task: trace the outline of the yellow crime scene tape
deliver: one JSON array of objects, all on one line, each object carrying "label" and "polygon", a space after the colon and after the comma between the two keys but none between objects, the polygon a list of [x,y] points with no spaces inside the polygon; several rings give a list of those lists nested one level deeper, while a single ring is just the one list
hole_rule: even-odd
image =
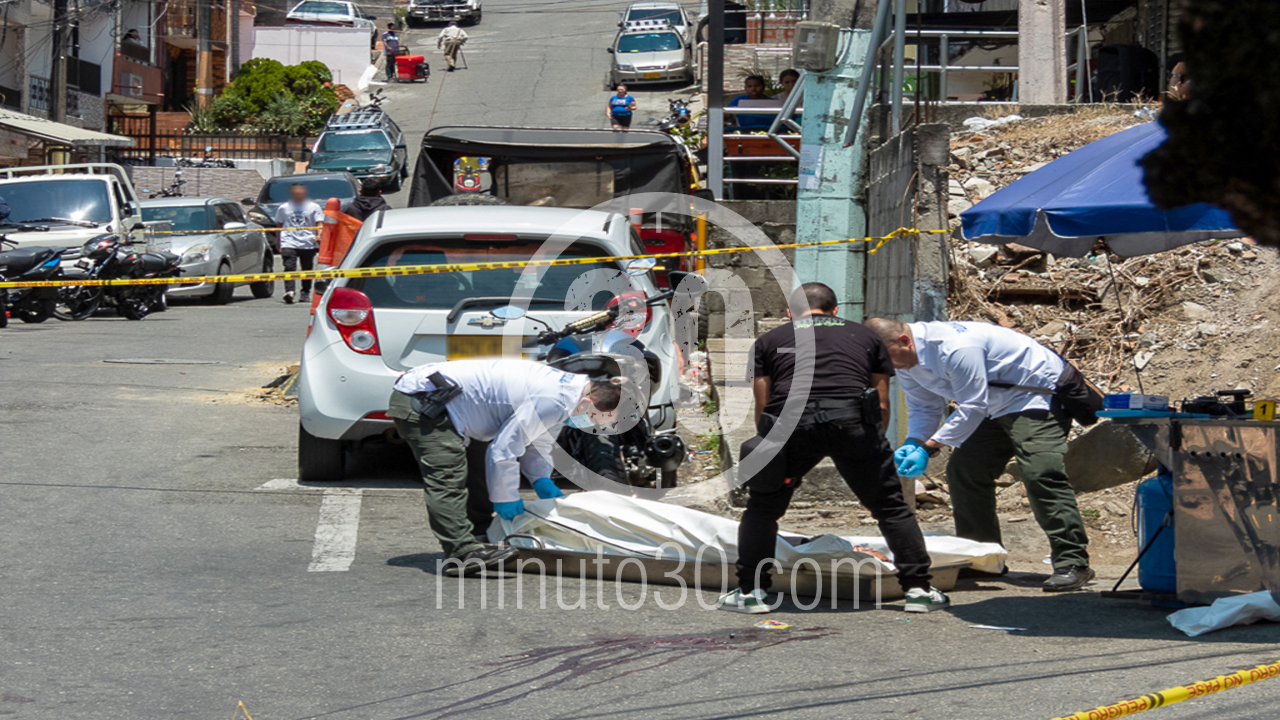
[{"label": "yellow crime scene tape", "polygon": [[1280,661],[1191,684],[1168,689],[1163,691],[1077,713],[1056,718],[1053,720],[1109,720],[1135,714],[1190,699],[1196,698],[1280,676]]},{"label": "yellow crime scene tape", "polygon": [[307,227],[269,227],[230,229],[215,229],[194,231],[188,230],[145,230],[144,234],[161,235],[181,234],[186,235],[204,235],[221,233],[225,234],[255,232],[274,233],[290,230],[306,230],[319,232],[324,228],[320,226],[309,226]]},{"label": "yellow crime scene tape", "polygon": [[786,249],[859,243],[877,243],[869,252],[873,254],[891,239],[908,235],[931,234],[949,234],[951,230],[923,230],[900,228],[885,236],[804,242],[755,247],[735,247],[671,253],[496,262],[357,268],[208,276],[185,276],[135,279],[87,280],[16,281],[0,282],[0,289],[24,287],[118,286],[141,285],[180,285],[225,282],[243,283],[285,280],[322,280],[342,278],[368,278],[471,271],[594,264],[643,259],[657,260],[730,254],[773,249]]}]

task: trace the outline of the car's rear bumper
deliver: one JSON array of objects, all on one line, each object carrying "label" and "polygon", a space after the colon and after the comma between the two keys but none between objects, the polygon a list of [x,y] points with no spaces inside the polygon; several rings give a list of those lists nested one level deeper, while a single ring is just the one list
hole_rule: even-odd
[{"label": "car's rear bumper", "polygon": [[297,384],[299,412],[302,426],[315,437],[333,440],[355,441],[380,434],[393,425],[393,421],[369,416],[385,413],[397,373],[387,368],[381,356],[359,354],[352,351],[340,340],[314,350],[315,345],[309,340],[305,346]]}]

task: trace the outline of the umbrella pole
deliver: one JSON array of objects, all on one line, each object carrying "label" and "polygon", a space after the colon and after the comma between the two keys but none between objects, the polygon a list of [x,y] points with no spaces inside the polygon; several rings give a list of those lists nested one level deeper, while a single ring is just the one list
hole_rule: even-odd
[{"label": "umbrella pole", "polygon": [[[1116,295],[1117,305],[1121,315],[1122,351],[1123,349],[1123,338],[1124,334],[1123,325],[1126,317],[1120,290],[1118,284],[1111,259],[1109,250],[1104,250],[1104,255],[1106,259],[1108,272],[1112,283],[1112,290]],[[1136,380],[1141,394],[1145,394],[1141,374],[1141,370],[1138,365],[1136,354],[1131,354],[1131,360],[1135,374]]]}]

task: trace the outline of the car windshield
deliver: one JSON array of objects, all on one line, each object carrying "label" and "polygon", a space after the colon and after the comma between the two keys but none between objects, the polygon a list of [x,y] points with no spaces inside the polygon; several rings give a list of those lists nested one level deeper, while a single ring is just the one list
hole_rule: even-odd
[{"label": "car windshield", "polygon": [[163,221],[171,223],[170,230],[181,233],[194,233],[207,232],[210,228],[209,214],[204,204],[192,205],[149,207],[142,207],[142,217],[145,222],[152,222]]},{"label": "car windshield", "polygon": [[355,197],[355,191],[352,185],[345,180],[329,178],[319,179],[310,179],[304,177],[286,179],[276,182],[269,182],[263,189],[261,202],[282,203],[289,200],[289,187],[294,184],[301,184],[307,187],[310,198],[323,206],[327,199],[332,198],[347,200]]},{"label": "car windshield", "polygon": [[347,6],[341,3],[333,2],[326,2],[314,0],[310,0],[299,5],[291,12],[300,13],[334,15],[346,15],[350,14]]},{"label": "car windshield", "polygon": [[107,183],[100,180],[79,179],[9,182],[0,186],[0,194],[10,207],[9,223],[20,223],[51,218],[61,218],[81,222],[108,223],[112,218],[112,211]]},{"label": "car windshield", "polygon": [[321,138],[317,147],[317,152],[341,152],[382,151],[391,149],[391,145],[384,133],[379,130],[368,130],[364,131],[334,132],[324,133]]},{"label": "car windshield", "polygon": [[[612,273],[621,272],[615,263],[595,263],[539,268],[491,269],[359,279],[353,279],[348,287],[362,291],[375,308],[450,309],[462,299],[480,297],[503,297],[518,303],[521,298],[549,300],[572,307],[571,290],[578,278],[600,268]],[[464,239],[425,238],[387,244],[376,249],[360,267],[383,267],[517,261],[555,257],[564,258],[588,258],[608,255],[602,248],[586,242],[556,243],[564,250],[558,253],[549,247],[550,243],[523,240],[514,242],[473,241]],[[602,293],[591,299],[592,310],[603,310],[609,298]]]},{"label": "car windshield", "polygon": [[654,33],[645,33],[627,34],[619,37],[616,53],[635,53],[681,50],[681,42],[677,34],[672,32],[656,32]]},{"label": "car windshield", "polygon": [[648,9],[634,9],[630,10],[626,18],[626,22],[645,21],[649,21],[653,20],[664,21],[668,24],[674,26],[682,25],[682,23],[679,11],[674,9],[665,9],[652,8]]}]

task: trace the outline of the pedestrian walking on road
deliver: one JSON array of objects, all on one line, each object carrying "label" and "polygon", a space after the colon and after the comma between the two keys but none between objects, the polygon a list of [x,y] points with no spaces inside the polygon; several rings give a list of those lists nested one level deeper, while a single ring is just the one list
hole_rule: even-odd
[{"label": "pedestrian walking on road", "polygon": [[[908,407],[908,437],[895,454],[900,476],[915,477],[923,474],[930,458],[946,445],[955,448],[945,469],[958,536],[981,542],[1002,543],[1001,529],[996,506],[996,482],[1011,458],[1017,458],[1033,515],[1048,537],[1054,573],[1043,585],[1044,592],[1076,591],[1095,576],[1089,567],[1088,536],[1065,467],[1064,457],[1072,421],[1056,396],[1057,389],[1085,386],[1082,374],[1060,356],[1029,337],[1009,329],[981,322],[926,322],[909,324],[875,317],[867,322],[888,347]],[[958,407],[943,421],[948,401],[954,401]]]},{"label": "pedestrian walking on road", "polygon": [[362,222],[378,211],[392,209],[383,197],[385,180],[367,178],[362,181],[358,196],[343,206],[342,213]]},{"label": "pedestrian walking on road", "polygon": [[[802,314],[791,322],[764,335],[752,347],[754,367],[753,388],[758,435],[743,444],[739,471],[752,473],[747,481],[748,503],[738,529],[737,589],[718,598],[718,609],[744,613],[766,613],[772,609],[766,594],[772,585],[771,572],[777,545],[778,525],[803,477],[828,456],[848,486],[876,520],[891,552],[905,596],[906,612],[927,612],[949,606],[949,597],[931,586],[931,561],[915,516],[904,497],[901,482],[894,469],[893,453],[882,431],[889,417],[889,377],[894,373],[888,351],[880,338],[863,325],[837,317],[837,295],[825,284],[813,282],[800,286],[790,305]],[[788,437],[770,436],[776,425],[783,421],[796,423]],[[767,460],[750,458],[756,453],[777,453]],[[811,337],[812,346],[802,349],[798,340]]]},{"label": "pedestrian walking on road", "polygon": [[456,62],[458,55],[468,38],[467,34],[459,27],[457,21],[450,21],[447,27],[441,30],[437,38],[437,49],[443,48],[444,56],[447,63],[447,71],[451,72],[455,70]]},{"label": "pedestrian walking on road", "polygon": [[[323,209],[309,198],[307,186],[295,182],[290,188],[290,199],[276,210],[275,222],[281,228],[279,242],[280,251],[285,272],[297,271],[300,263],[303,270],[312,270],[319,248],[317,228],[323,220]],[[285,280],[284,302],[291,305],[295,300],[295,281]],[[312,280],[302,280],[299,299],[304,303],[308,302]]]},{"label": "pedestrian walking on road", "polygon": [[396,77],[396,66],[395,57],[400,54],[401,49],[400,40],[394,23],[389,23],[386,32],[382,34],[381,38],[385,62],[385,76],[387,81],[390,81]]},{"label": "pedestrian walking on road", "polygon": [[619,85],[614,96],[610,97],[607,113],[614,131],[625,132],[629,130],[634,112],[637,107],[635,99],[628,95],[628,88],[624,85]]},{"label": "pedestrian walking on road", "polygon": [[[395,384],[387,412],[417,458],[423,479],[430,526],[446,556],[440,572],[449,576],[478,574],[485,567],[498,567],[517,554],[513,548],[483,542],[494,512],[509,521],[526,511],[518,489],[522,473],[542,500],[564,496],[551,479],[553,444],[566,423],[586,427],[614,422],[622,387],[610,381],[594,381],[583,375],[569,374],[532,361],[508,358],[454,361],[424,365],[402,374]],[[472,440],[488,442],[483,486],[469,486],[467,456],[466,446]]]}]

